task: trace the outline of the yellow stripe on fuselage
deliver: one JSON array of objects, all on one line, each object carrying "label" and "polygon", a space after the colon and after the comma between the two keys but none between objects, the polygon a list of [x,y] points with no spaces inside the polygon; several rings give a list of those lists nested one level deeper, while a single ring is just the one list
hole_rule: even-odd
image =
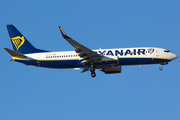
[{"label": "yellow stripe on fuselage", "polygon": [[81,60],[79,58],[73,59],[29,59],[21,58],[13,57],[13,60],[24,60],[29,61],[33,60],[42,61],[58,61],[71,60]]}]

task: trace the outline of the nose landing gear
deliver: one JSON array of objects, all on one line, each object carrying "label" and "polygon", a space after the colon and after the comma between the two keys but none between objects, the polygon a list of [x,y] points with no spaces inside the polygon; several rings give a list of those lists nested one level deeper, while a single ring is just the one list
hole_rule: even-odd
[{"label": "nose landing gear", "polygon": [[164,69],[162,67],[162,65],[167,65],[169,63],[167,62],[162,62],[160,65],[159,70],[160,70]]}]

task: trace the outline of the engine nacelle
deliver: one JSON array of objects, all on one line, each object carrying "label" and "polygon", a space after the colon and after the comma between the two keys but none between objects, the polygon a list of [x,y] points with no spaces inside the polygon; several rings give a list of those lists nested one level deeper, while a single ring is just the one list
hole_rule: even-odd
[{"label": "engine nacelle", "polygon": [[107,57],[108,56],[102,58],[102,63],[108,65],[118,65],[119,64],[118,57],[116,56],[109,56]]},{"label": "engine nacelle", "polygon": [[103,68],[102,71],[106,74],[112,74],[117,73],[121,73],[121,66],[112,66],[114,67]]}]

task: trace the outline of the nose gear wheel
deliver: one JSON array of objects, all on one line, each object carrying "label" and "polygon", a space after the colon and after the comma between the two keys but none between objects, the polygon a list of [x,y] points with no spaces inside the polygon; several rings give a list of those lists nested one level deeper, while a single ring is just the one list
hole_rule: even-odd
[{"label": "nose gear wheel", "polygon": [[96,73],[95,72],[91,72],[91,77],[93,77],[93,79],[96,75]]}]

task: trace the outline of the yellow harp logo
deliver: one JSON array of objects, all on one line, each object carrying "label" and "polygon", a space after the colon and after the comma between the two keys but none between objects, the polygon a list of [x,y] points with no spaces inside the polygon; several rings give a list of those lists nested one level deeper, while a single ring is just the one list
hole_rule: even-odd
[{"label": "yellow harp logo", "polygon": [[24,36],[20,37],[21,36],[16,36],[18,37],[11,38],[12,42],[16,48],[18,52],[18,50],[22,45],[23,45],[25,41]]}]

